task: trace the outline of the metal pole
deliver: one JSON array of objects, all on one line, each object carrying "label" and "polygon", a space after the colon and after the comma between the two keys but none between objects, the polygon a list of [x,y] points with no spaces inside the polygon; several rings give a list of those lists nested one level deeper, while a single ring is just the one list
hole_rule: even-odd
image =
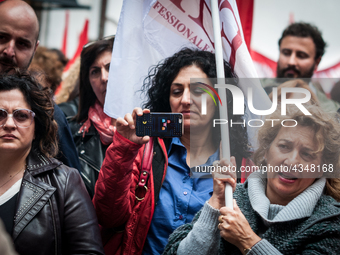
[{"label": "metal pole", "polygon": [[[218,0],[211,0],[211,7],[214,37],[215,52],[216,64],[218,83],[224,84],[225,82],[223,53],[221,33],[219,14]],[[229,127],[225,128],[221,128],[221,134],[222,154],[223,158],[230,160],[230,150],[229,131]],[[228,120],[227,99],[226,94],[226,90],[219,88],[218,93],[224,105],[222,108],[221,104],[219,107],[220,113],[220,119],[224,119]],[[227,184],[225,190],[225,201],[226,207],[233,208],[233,204],[232,197],[233,199],[232,191],[232,187]]]},{"label": "metal pole", "polygon": [[101,9],[100,21],[99,38],[103,38],[104,34],[104,30],[106,18],[106,12],[107,4],[107,0],[102,0]]}]

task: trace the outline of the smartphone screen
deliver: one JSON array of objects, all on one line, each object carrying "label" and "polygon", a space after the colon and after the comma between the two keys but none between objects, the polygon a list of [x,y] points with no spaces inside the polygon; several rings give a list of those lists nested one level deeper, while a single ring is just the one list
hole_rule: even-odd
[{"label": "smartphone screen", "polygon": [[146,136],[157,137],[178,137],[182,136],[183,130],[183,115],[180,113],[149,113],[142,116],[137,116],[136,121],[136,135],[140,137]]}]

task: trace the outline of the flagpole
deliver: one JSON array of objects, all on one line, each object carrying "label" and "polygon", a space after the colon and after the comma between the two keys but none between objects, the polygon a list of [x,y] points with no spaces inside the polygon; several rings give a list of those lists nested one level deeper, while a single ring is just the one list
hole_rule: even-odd
[{"label": "flagpole", "polygon": [[[220,23],[219,14],[218,0],[211,0],[211,7],[213,27],[214,35],[215,55],[216,61],[217,78],[217,83],[225,84],[224,64],[222,43]],[[221,126],[221,136],[222,153],[222,157],[230,160],[230,150],[229,131],[228,124],[226,128],[222,128],[224,126]],[[218,88],[218,93],[224,106],[219,105],[219,109],[220,119],[224,119],[228,120],[227,102],[226,91],[224,88]],[[232,187],[228,184],[226,184],[225,191],[225,203],[226,207],[233,208],[233,202]]]}]

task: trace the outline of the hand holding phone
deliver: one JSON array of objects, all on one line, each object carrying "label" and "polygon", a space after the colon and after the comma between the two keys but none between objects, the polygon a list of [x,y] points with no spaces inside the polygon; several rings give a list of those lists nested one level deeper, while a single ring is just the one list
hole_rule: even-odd
[{"label": "hand holding phone", "polygon": [[183,115],[180,113],[157,113],[153,112],[153,113],[144,114],[136,117],[136,135],[140,137],[146,136],[155,137],[178,137],[182,136],[184,130],[183,125]]},{"label": "hand holding phone", "polygon": [[146,109],[142,110],[142,109],[138,107],[134,109],[132,113],[127,113],[122,119],[121,117],[117,119],[116,124],[116,130],[118,133],[132,142],[139,144],[144,144],[148,142],[150,138],[149,136],[145,136],[141,137],[136,136],[136,132],[135,130],[136,124],[136,120],[137,116],[143,116],[141,115],[150,113],[150,109]]}]

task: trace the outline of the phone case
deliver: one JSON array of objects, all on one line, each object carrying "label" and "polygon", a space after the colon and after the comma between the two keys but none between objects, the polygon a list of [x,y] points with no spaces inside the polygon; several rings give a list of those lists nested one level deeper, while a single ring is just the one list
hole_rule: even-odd
[{"label": "phone case", "polygon": [[145,136],[158,137],[178,137],[182,136],[183,130],[183,115],[180,113],[149,113],[142,116],[137,116],[136,121],[136,135],[141,137]]}]

